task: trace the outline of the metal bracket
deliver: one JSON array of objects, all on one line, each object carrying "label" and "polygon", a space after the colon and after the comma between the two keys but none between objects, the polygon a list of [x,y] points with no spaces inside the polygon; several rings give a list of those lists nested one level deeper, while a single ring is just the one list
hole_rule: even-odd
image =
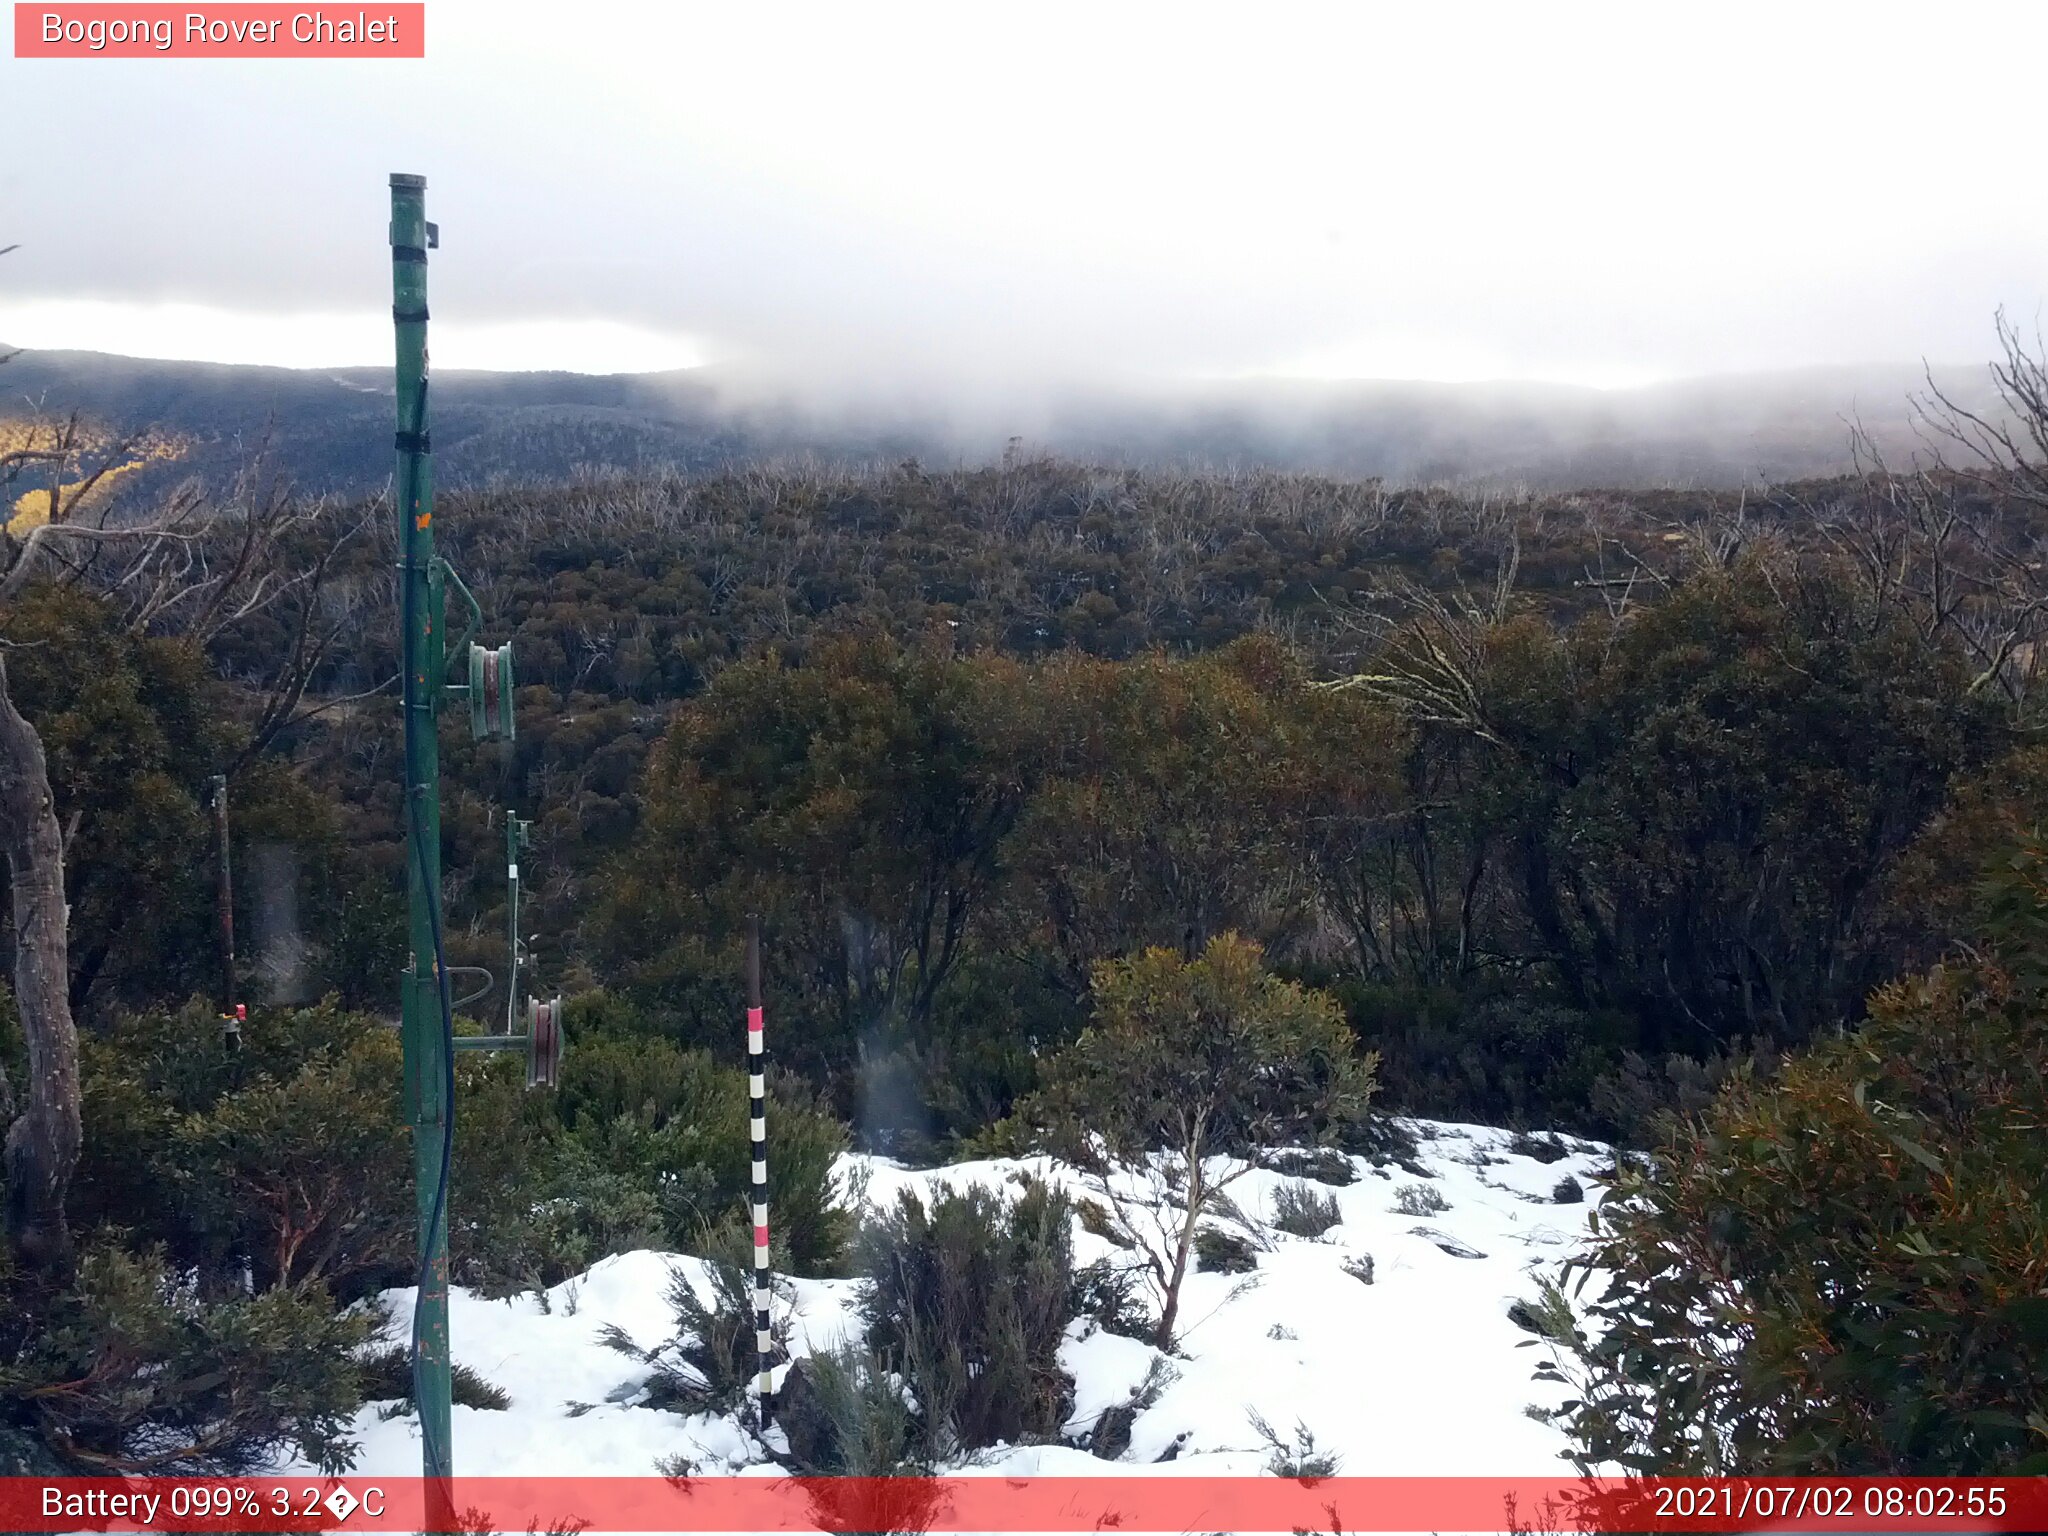
[{"label": "metal bracket", "polygon": [[[437,556],[434,563],[438,575],[454,588],[467,607],[470,616],[465,628],[453,643],[444,647],[444,664],[462,655],[483,624],[483,615],[480,605],[454,568],[446,561]],[[450,691],[467,692],[467,683],[450,685]]]},{"label": "metal bracket", "polygon": [[483,976],[484,980],[482,987],[471,993],[452,1000],[451,1009],[465,1006],[488,994],[495,985],[494,975],[488,968],[479,966],[448,966],[448,974],[452,977],[463,974]]}]

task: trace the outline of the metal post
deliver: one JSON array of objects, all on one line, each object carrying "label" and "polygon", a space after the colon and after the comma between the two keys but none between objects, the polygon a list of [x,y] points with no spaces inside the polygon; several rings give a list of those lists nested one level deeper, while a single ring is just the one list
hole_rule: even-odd
[{"label": "metal post", "polygon": [[452,1121],[452,1063],[447,982],[441,951],[439,769],[436,723],[445,681],[440,592],[434,549],[428,408],[427,253],[435,232],[424,218],[424,177],[398,174],[390,176],[393,314],[396,336],[397,477],[394,496],[399,518],[406,830],[409,849],[409,963],[401,988],[405,1095],[413,1133],[420,1262],[414,1333],[414,1387],[421,1428],[429,1532],[453,1530],[447,1480],[453,1472],[450,1427],[451,1370],[448,1329],[447,1162]]},{"label": "metal post", "polygon": [[506,849],[508,884],[508,920],[510,947],[506,992],[507,996],[506,1035],[514,1035],[519,1028],[520,977],[522,958],[519,924],[520,869],[519,853],[524,825],[508,806],[506,813]]},{"label": "metal post", "polygon": [[745,956],[753,1197],[754,1289],[760,1422],[765,1430],[773,1413],[773,1342],[770,1310],[772,1304],[765,1125],[765,1052],[761,980],[760,927],[758,917],[749,917]]},{"label": "metal post", "polygon": [[219,856],[217,891],[217,905],[221,947],[221,1015],[228,1044],[238,1044],[240,1037],[236,1014],[236,967],[233,908],[230,829],[227,776],[213,775],[211,783]]}]

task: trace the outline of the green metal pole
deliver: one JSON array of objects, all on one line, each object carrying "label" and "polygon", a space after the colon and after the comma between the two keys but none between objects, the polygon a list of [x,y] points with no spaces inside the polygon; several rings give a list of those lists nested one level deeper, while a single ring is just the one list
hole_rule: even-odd
[{"label": "green metal pole", "polygon": [[220,933],[221,988],[221,1015],[224,1036],[229,1044],[239,1043],[239,1032],[235,1015],[236,972],[228,785],[227,775],[218,774],[211,777],[212,804],[215,815],[219,858],[217,888],[217,915]]},{"label": "green metal pole", "polygon": [[424,177],[396,174],[390,177],[394,320],[396,336],[397,467],[394,498],[399,518],[406,816],[409,866],[410,962],[403,980],[402,1021],[405,1097],[413,1131],[420,1265],[415,1332],[415,1390],[422,1434],[423,1473],[428,1480],[428,1531],[450,1531],[447,1479],[452,1475],[446,1194],[451,1054],[444,1011],[445,981],[439,962],[440,819],[437,720],[444,687],[439,581],[435,579],[431,462],[428,438],[427,252],[432,236],[424,215]]},{"label": "green metal pole", "polygon": [[506,1033],[509,1037],[518,1031],[519,981],[522,957],[519,930],[519,906],[520,884],[519,851],[523,824],[511,808],[506,809],[506,849],[508,880],[508,922],[510,946],[507,987]]}]

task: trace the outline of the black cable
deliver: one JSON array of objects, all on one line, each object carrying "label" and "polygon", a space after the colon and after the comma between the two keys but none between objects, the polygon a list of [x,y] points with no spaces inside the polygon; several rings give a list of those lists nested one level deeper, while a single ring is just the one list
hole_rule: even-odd
[{"label": "black cable", "polygon": [[[429,918],[443,1037],[444,1079],[442,1142],[436,1190],[426,1230],[430,1239],[444,1218],[452,1157],[455,1105],[454,1038],[449,972],[445,961],[438,883],[427,879],[428,864],[423,802],[416,787],[408,783],[406,797],[410,839]],[[418,728],[414,672],[404,665],[404,642],[412,635],[414,618],[413,539],[412,510],[417,498],[420,455],[409,454],[401,511],[405,578],[402,583],[402,616],[401,663],[405,754],[409,772]],[[421,1384],[421,1304],[431,1278],[431,1240],[422,1250],[412,1328],[411,1344],[414,1397],[428,1464],[444,1460],[433,1444]],[[421,379],[411,432],[417,442],[426,418],[427,380]]]}]

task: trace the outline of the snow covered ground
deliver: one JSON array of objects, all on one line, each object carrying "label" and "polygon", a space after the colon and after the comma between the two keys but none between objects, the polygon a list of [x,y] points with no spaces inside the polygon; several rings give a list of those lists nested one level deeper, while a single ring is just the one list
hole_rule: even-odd
[{"label": "snow covered ground", "polygon": [[[1555,1405],[1563,1389],[1530,1379],[1545,1351],[1515,1347],[1529,1336],[1508,1315],[1572,1250],[1600,1193],[1588,1174],[1608,1160],[1605,1147],[1565,1138],[1570,1154],[1550,1163],[1513,1153],[1508,1133],[1484,1127],[1411,1120],[1427,1179],[1357,1157],[1350,1186],[1312,1186],[1336,1199],[1343,1221],[1316,1241],[1287,1236],[1269,1226],[1279,1175],[1254,1171],[1228,1189],[1263,1241],[1255,1275],[1192,1273],[1184,1288],[1180,1347],[1170,1383],[1134,1418],[1128,1450],[1114,1463],[1069,1446],[1017,1447],[982,1464],[1013,1475],[1127,1472],[1171,1456],[1175,1473],[1250,1474],[1264,1470],[1268,1451],[1248,1418],[1255,1411],[1287,1438],[1301,1422],[1346,1475],[1569,1476],[1562,1433],[1526,1414],[1528,1404]],[[705,1415],[687,1418],[634,1405],[648,1369],[600,1341],[608,1323],[650,1348],[674,1334],[665,1294],[674,1269],[701,1275],[700,1261],[654,1251],[612,1257],[548,1293],[492,1302],[457,1290],[450,1300],[453,1356],[510,1395],[506,1411],[454,1408],[455,1461],[465,1476],[655,1474],[658,1460],[683,1455],[706,1473],[740,1469],[755,1456],[736,1422]],[[1077,1382],[1074,1432],[1092,1425],[1104,1408],[1128,1401],[1162,1356],[1147,1344],[1082,1325],[1072,1328],[1060,1358]],[[847,1159],[867,1169],[866,1203],[890,1203],[901,1188],[981,1183],[1004,1187],[1029,1171],[1085,1193],[1077,1176],[1040,1160],[975,1162],[916,1172],[876,1158]],[[373,1403],[357,1417],[358,1474],[413,1475],[420,1465],[417,1419]],[[795,1356],[846,1338],[855,1281],[797,1281],[789,1286]],[[1417,1183],[1435,1191],[1447,1208],[1424,1216],[1395,1210],[1399,1190]],[[389,1292],[393,1342],[408,1338],[412,1291]],[[1107,1241],[1076,1228],[1077,1264],[1115,1252]],[[1552,1191],[1567,1176],[1584,1188],[1587,1204],[1556,1204]],[[1371,1284],[1354,1273],[1371,1256]]]}]

